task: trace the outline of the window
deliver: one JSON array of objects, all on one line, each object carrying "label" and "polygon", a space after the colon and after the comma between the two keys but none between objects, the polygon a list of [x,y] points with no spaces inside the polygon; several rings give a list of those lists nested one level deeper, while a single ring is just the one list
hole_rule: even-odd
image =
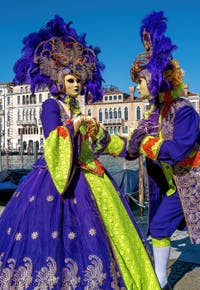
[{"label": "window", "polygon": [[20,96],[18,94],[17,99],[17,103],[19,106],[20,102]]},{"label": "window", "polygon": [[106,107],[105,112],[105,119],[108,119],[108,109]]},{"label": "window", "polygon": [[124,133],[128,134],[128,126],[126,125],[124,129]]},{"label": "window", "polygon": [[104,99],[106,102],[108,100],[108,96],[105,96]]},{"label": "window", "polygon": [[23,106],[25,103],[25,95],[23,95],[22,99],[23,97]]},{"label": "window", "polygon": [[112,119],[113,117],[112,109],[110,107],[109,112],[109,118]]},{"label": "window", "polygon": [[119,108],[118,111],[118,118],[121,119],[121,108]]},{"label": "window", "polygon": [[29,97],[30,96],[26,95],[26,104],[29,104]]},{"label": "window", "polygon": [[89,109],[88,112],[88,116],[89,116],[93,115],[91,113],[91,109]]},{"label": "window", "polygon": [[39,103],[42,103],[42,94],[39,94]]},{"label": "window", "polygon": [[112,95],[109,96],[109,101],[113,100],[112,99]]},{"label": "window", "polygon": [[125,107],[124,112],[124,119],[127,120],[128,120],[128,109],[129,108]]},{"label": "window", "polygon": [[121,95],[118,95],[118,99],[121,100]]},{"label": "window", "polygon": [[141,119],[141,110],[140,106],[137,106],[136,113],[136,119],[139,120]]},{"label": "window", "polygon": [[102,109],[99,109],[99,121],[102,122]]},{"label": "window", "polygon": [[114,100],[117,100],[117,95],[114,95]]},{"label": "window", "polygon": [[17,120],[20,121],[21,119],[21,117],[20,110],[18,110]]},{"label": "window", "polygon": [[118,109],[114,108],[114,119],[117,119],[117,110]]}]

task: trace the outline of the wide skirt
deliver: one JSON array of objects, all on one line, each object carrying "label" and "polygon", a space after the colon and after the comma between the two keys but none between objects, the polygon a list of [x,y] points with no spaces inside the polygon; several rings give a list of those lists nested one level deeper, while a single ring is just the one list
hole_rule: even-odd
[{"label": "wide skirt", "polygon": [[[38,289],[42,290],[49,289],[103,289],[160,289],[150,261],[142,242],[120,198],[117,202],[121,203],[123,209],[121,214],[113,196],[112,204],[114,221],[117,212],[122,220],[125,215],[134,231],[128,233],[130,226],[124,231],[122,239],[128,239],[131,234],[131,248],[127,251],[122,248],[123,240],[118,250],[116,237],[112,236],[112,232],[109,228],[112,221],[99,209],[100,203],[104,211],[107,199],[98,201],[106,196],[99,197],[97,202],[93,189],[94,184],[90,186],[90,181],[87,175],[81,169],[77,169],[69,187],[63,196],[58,194],[46,166],[42,166],[39,161],[23,182],[19,186],[6,207],[0,219],[0,289]],[[119,198],[119,194],[106,174],[108,187],[105,191],[108,195],[110,184]],[[103,178],[96,176],[96,182],[106,186]],[[133,256],[134,262],[131,267],[129,262],[126,267],[126,257],[130,262]],[[124,225],[120,221],[118,227],[120,230]],[[141,261],[141,265],[135,269],[135,265]],[[151,272],[145,274],[144,268]],[[132,243],[135,239],[137,235],[136,244]],[[142,254],[142,258],[137,254]],[[116,233],[120,234],[121,230]],[[129,253],[129,257],[125,256]]]}]

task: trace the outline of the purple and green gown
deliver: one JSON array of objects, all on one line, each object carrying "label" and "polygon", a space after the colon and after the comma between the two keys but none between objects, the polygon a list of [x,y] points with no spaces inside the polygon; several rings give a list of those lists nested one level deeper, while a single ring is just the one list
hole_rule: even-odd
[{"label": "purple and green gown", "polygon": [[[81,290],[98,289],[125,289],[156,290],[160,288],[147,252],[144,239],[122,194],[100,163],[94,158],[90,145],[90,140],[83,125],[80,129],[80,133],[74,138],[74,131],[72,122],[58,100],[48,99],[43,103],[41,118],[43,126],[45,139],[45,148],[44,157],[39,158],[26,178],[18,187],[0,218],[0,289],[36,289],[40,290],[55,289],[77,289]],[[114,155],[119,155],[124,149],[124,141],[116,141],[111,138],[106,150]]]}]

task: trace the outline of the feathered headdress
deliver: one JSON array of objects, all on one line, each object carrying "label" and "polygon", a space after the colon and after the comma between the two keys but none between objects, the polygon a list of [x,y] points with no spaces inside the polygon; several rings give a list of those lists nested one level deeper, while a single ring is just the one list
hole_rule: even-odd
[{"label": "feathered headdress", "polygon": [[47,23],[45,28],[39,30],[39,32],[32,33],[28,36],[24,38],[23,42],[24,46],[22,50],[22,57],[16,62],[14,67],[15,77],[13,81],[15,85],[22,84],[30,84],[32,93],[39,88],[49,87],[51,94],[56,96],[62,89],[62,78],[65,73],[74,73],[84,84],[84,93],[87,99],[88,94],[92,95],[92,100],[95,101],[102,99],[103,91],[101,86],[102,82],[101,72],[104,68],[103,64],[99,62],[98,57],[100,50],[91,46],[87,46],[85,39],[86,34],[78,35],[75,29],[71,28],[71,21],[67,25],[60,16],[56,15],[54,19]]},{"label": "feathered headdress", "polygon": [[154,12],[150,14],[143,19],[140,31],[141,38],[145,49],[144,53],[139,55],[135,60],[131,68],[131,76],[133,81],[137,81],[137,77],[138,78],[142,76],[146,77],[148,85],[151,95],[155,97],[161,92],[174,89],[173,84],[169,79],[165,72],[169,71],[173,71],[174,67],[174,63],[172,60],[172,51],[178,48],[172,42],[170,38],[164,35],[167,27],[166,21],[168,20],[164,16],[163,11],[160,12]]}]

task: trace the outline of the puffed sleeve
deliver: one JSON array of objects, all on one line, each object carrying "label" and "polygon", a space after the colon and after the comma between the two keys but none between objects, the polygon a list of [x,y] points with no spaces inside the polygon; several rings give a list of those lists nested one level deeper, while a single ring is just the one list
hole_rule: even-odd
[{"label": "puffed sleeve", "polygon": [[97,157],[102,153],[111,154],[109,155],[116,156],[124,156],[126,151],[126,140],[125,140],[118,136],[110,134],[107,131],[100,127],[99,131],[96,137],[96,141],[92,144],[92,148],[93,152],[95,155],[95,157]]},{"label": "puffed sleeve", "polygon": [[174,164],[182,160],[193,150],[198,136],[199,130],[199,117],[198,115],[192,106],[184,106],[177,111],[174,121],[173,140],[165,140],[160,137],[151,136],[147,135],[142,141],[140,148],[140,152],[146,156],[151,159],[156,160],[162,161],[173,165]]},{"label": "puffed sleeve", "polygon": [[69,180],[72,166],[73,152],[72,147],[73,137],[73,127],[72,123],[68,122],[68,124],[63,124],[60,117],[60,108],[56,100],[52,99],[49,99],[44,102],[42,106],[41,119],[43,127],[45,139],[44,157],[49,171],[56,188],[61,195],[64,192],[68,185]]}]

